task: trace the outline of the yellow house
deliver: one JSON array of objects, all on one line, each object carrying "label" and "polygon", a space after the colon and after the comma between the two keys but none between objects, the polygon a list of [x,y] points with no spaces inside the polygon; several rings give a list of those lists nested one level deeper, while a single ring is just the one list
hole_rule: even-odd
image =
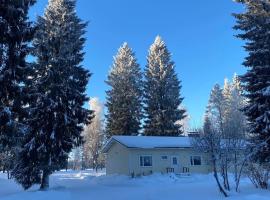
[{"label": "yellow house", "polygon": [[211,172],[211,166],[208,161],[208,156],[206,153],[197,151],[191,146],[191,137],[169,137],[147,136],[113,136],[104,147],[102,152],[106,154],[106,174],[121,174],[135,176],[145,175],[158,172],[159,173],[207,173]]}]

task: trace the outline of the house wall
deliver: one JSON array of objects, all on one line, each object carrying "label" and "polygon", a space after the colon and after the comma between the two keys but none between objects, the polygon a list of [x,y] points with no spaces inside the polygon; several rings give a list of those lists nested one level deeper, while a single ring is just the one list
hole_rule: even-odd
[{"label": "house wall", "polygon": [[[196,152],[191,148],[184,148],[182,149],[130,149],[129,158],[129,174],[134,173],[135,176],[140,175],[144,175],[156,172],[166,173],[166,168],[174,167],[174,173],[183,173],[183,167],[188,168],[190,173],[207,173],[211,172],[211,166],[209,163],[208,155],[204,153],[200,153]],[[152,167],[144,167],[140,166],[140,155],[152,155]],[[201,156],[201,165],[195,166],[191,165],[190,160],[190,156]],[[178,166],[172,166],[171,157],[176,156],[178,160]],[[167,159],[165,160],[162,159],[161,156],[167,156]]]},{"label": "house wall", "polygon": [[[135,176],[144,175],[157,172],[166,173],[166,168],[172,167],[171,160],[172,156],[176,156],[178,160],[178,165],[174,167],[174,173],[183,173],[183,167],[187,167],[190,173],[207,173],[211,172],[211,166],[208,161],[208,155],[204,153],[200,153],[196,152],[191,148],[175,149],[139,149],[127,148],[119,143],[115,142],[111,147],[108,152],[106,158],[106,174],[122,174],[129,175],[134,174]],[[152,167],[146,167],[140,166],[140,155],[152,155]],[[198,166],[192,166],[190,162],[190,156],[201,156],[201,160],[202,164]],[[167,156],[166,160],[162,159],[161,156]]]},{"label": "house wall", "polygon": [[105,162],[106,168],[106,174],[124,174],[129,175],[129,161],[128,163],[129,155],[129,150],[124,146],[116,142],[114,142],[108,152],[106,156],[106,164]]}]

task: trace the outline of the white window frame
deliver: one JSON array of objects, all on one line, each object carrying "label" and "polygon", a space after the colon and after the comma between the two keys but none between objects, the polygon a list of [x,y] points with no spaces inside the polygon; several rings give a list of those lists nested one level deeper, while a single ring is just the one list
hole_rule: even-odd
[{"label": "white window frame", "polygon": [[[192,155],[194,156],[190,156],[190,165],[193,166],[202,166],[202,156],[198,155]],[[199,157],[200,159],[200,165],[195,165],[194,162],[194,157]]]},{"label": "white window frame", "polygon": [[[139,166],[142,167],[152,167],[153,165],[153,159],[152,155],[140,155],[139,158]],[[151,166],[145,166],[144,163],[144,158],[143,161],[143,165],[141,165],[141,157],[151,157]]]}]

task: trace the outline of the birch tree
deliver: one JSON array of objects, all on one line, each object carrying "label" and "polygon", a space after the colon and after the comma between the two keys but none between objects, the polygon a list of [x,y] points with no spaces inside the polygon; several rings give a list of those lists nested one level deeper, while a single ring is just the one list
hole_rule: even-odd
[{"label": "birch tree", "polygon": [[225,188],[220,179],[220,173],[219,166],[220,158],[222,154],[221,144],[222,136],[220,132],[216,132],[215,127],[212,123],[210,118],[211,114],[207,110],[204,119],[203,131],[202,129],[200,132],[199,137],[194,137],[191,141],[195,149],[200,152],[204,152],[208,154],[209,158],[209,160],[208,160],[212,167],[213,173],[213,175],[217,184],[219,191],[226,197],[228,197],[228,194]]},{"label": "birch tree", "polygon": [[91,124],[85,126],[83,134],[84,143],[83,146],[83,163],[84,161],[86,167],[92,166],[95,170],[99,166],[103,166],[103,163],[100,163],[102,155],[101,153],[101,149],[104,144],[105,138],[104,130],[103,107],[102,103],[100,102],[98,98],[91,98],[90,103],[89,101],[90,109],[94,111],[94,117],[92,120]]}]

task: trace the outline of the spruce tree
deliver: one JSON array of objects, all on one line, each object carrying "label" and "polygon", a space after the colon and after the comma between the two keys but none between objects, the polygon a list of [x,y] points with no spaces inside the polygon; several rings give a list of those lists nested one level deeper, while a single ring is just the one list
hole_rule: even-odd
[{"label": "spruce tree", "polygon": [[37,59],[33,76],[33,80],[29,86],[31,88],[30,92],[34,99],[29,103],[31,120],[29,118],[29,125],[31,129],[25,136],[19,158],[20,158],[13,172],[17,182],[27,189],[34,184],[40,184],[40,189],[46,189],[49,185],[49,175],[55,171],[65,167],[68,156],[73,147],[80,144],[81,140],[81,134],[84,124],[89,122],[92,112],[82,107],[87,100],[85,92],[88,81],[90,77],[90,73],[80,65],[83,60],[83,46],[85,42],[84,33],[87,24],[81,21],[77,16],[75,10],[75,0],[50,0],[47,8],[46,8],[44,17],[39,17],[37,24],[38,27],[33,44],[34,49],[34,53]]},{"label": "spruce tree", "polygon": [[26,112],[24,100],[26,96],[25,89],[25,84],[27,80],[27,75],[31,69],[31,64],[26,62],[26,57],[29,53],[30,48],[29,45],[33,37],[34,30],[31,23],[28,20],[28,9],[36,2],[33,0],[22,0],[12,1],[0,0],[0,152],[7,155],[9,163],[3,163],[10,166],[6,166],[9,170],[12,166],[12,163],[20,141],[23,136],[26,129],[26,126],[24,118],[26,117]]},{"label": "spruce tree", "polygon": [[240,14],[234,14],[237,20],[237,24],[234,28],[242,32],[237,36],[246,42],[244,47],[248,54],[243,64],[247,68],[247,72],[241,77],[248,100],[248,104],[244,109],[245,114],[249,123],[249,131],[252,136],[251,142],[256,153],[254,159],[260,163],[269,163],[270,159],[270,80],[270,39],[269,35],[270,29],[270,0],[237,0],[245,5],[246,11]]},{"label": "spruce tree", "polygon": [[106,129],[107,138],[113,135],[137,135],[141,129],[140,125],[142,117],[142,75],[141,71],[134,54],[132,50],[125,42],[119,49],[113,63],[112,68],[108,76],[108,80],[105,82],[110,86],[110,90],[107,91],[107,101],[106,105],[108,109]]},{"label": "spruce tree", "polygon": [[180,97],[180,91],[181,87],[180,82],[175,71],[175,64],[171,59],[171,55],[161,37],[157,36],[153,44],[151,45],[147,59],[146,71],[145,71],[144,94],[145,113],[146,117],[144,128],[144,135],[169,136],[178,136],[182,133],[182,129],[180,123],[175,123],[185,117],[185,111],[179,107],[184,99]]}]

